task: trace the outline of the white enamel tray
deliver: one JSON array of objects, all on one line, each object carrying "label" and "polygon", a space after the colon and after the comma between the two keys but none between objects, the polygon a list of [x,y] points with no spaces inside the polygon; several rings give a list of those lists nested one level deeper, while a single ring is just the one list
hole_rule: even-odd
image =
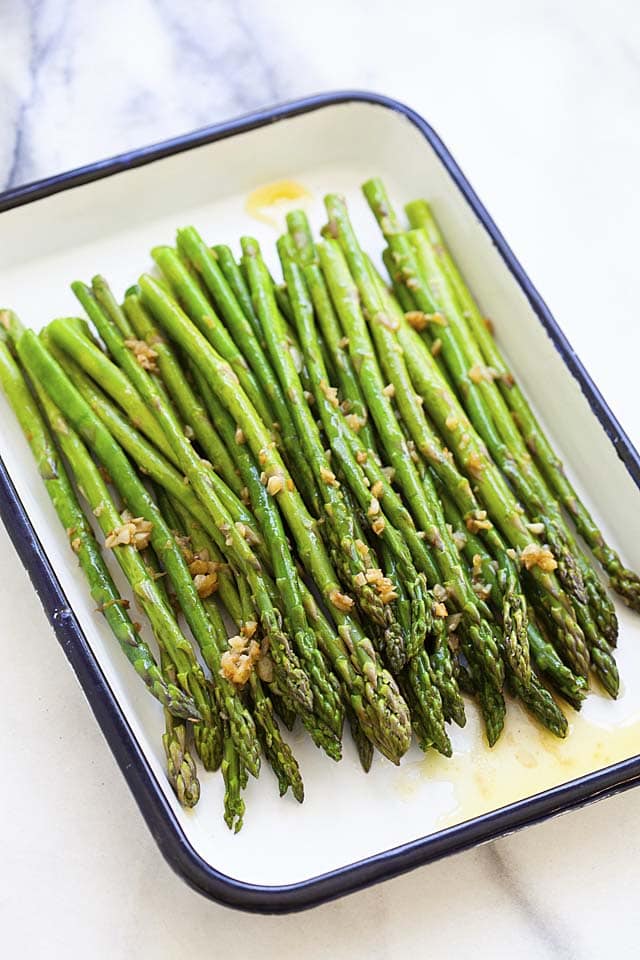
[{"label": "white enamel tray", "polygon": [[[275,780],[268,769],[246,791],[247,814],[242,832],[234,837],[223,824],[221,776],[202,774],[202,799],[193,813],[180,808],[165,778],[161,743],[162,711],[142,687],[96,612],[17,424],[0,395],[1,438],[0,512],[147,822],[172,866],[204,894],[242,909],[280,912],[309,906],[633,784],[640,775],[640,619],[619,606],[622,695],[616,703],[594,691],[578,716],[568,708],[571,730],[566,742],[555,741],[510,703],[505,732],[493,752],[487,748],[472,704],[466,729],[452,728],[453,760],[412,749],[398,769],[378,756],[368,777],[362,773],[348,735],[343,762],[334,765],[301,734],[291,739],[305,779],[306,802],[278,798]],[[431,201],[455,255],[495,328],[499,341],[566,463],[569,473],[608,538],[632,567],[640,568],[640,507],[638,458],[515,259],[445,148],[424,121],[401,104],[370,94],[338,94],[291,104],[0,196],[0,300],[15,309],[25,323],[38,328],[55,316],[79,312],[68,283],[103,273],[119,294],[152,264],[148,252],[156,243],[173,243],[176,227],[193,224],[213,243],[236,243],[242,232],[256,235],[270,255],[279,229],[251,216],[246,209],[247,196],[260,185],[287,178],[304,186],[310,195],[305,205],[316,230],[325,220],[322,198],[330,190],[345,193],[360,237],[371,252],[381,250],[381,237],[358,188],[367,177],[382,175],[397,205],[422,195]]]}]

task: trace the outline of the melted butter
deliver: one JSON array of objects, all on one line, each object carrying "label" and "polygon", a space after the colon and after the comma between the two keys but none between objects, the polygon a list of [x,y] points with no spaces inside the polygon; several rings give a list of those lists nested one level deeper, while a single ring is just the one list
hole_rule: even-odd
[{"label": "melted butter", "polygon": [[467,701],[467,727],[452,734],[454,754],[448,759],[431,750],[421,761],[407,764],[398,779],[396,793],[407,802],[419,791],[430,784],[439,786],[440,805],[445,808],[435,823],[436,830],[448,827],[525,798],[640,753],[640,712],[614,725],[567,710],[570,726],[567,738],[561,741],[534,723],[518,703],[509,701],[504,733],[494,748],[490,750],[484,738],[481,719],[475,705]]},{"label": "melted butter", "polygon": [[285,225],[284,218],[289,211],[295,208],[305,208],[311,199],[311,194],[304,186],[292,180],[285,179],[264,185],[253,191],[247,198],[245,204],[245,210],[254,218],[268,225],[282,230]]}]

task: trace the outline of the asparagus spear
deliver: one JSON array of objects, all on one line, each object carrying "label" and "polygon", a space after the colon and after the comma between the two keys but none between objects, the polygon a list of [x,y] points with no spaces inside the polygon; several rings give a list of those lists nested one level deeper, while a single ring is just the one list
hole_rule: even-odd
[{"label": "asparagus spear", "polygon": [[[594,668],[614,697],[617,693],[616,684],[610,680],[616,669],[608,652],[608,646],[598,627],[598,622],[610,623],[613,611],[607,598],[596,588],[597,578],[578,548],[554,500],[536,469],[500,393],[493,382],[483,377],[480,383],[481,390],[489,399],[488,407],[508,444],[510,463],[504,461],[504,446],[496,446],[487,433],[486,438],[495,454],[503,457],[501,465],[508,473],[529,509],[543,518],[547,536],[558,561],[558,571],[563,583],[573,597],[576,615],[591,651]],[[478,362],[482,360],[480,352],[468,334],[456,302],[436,261],[422,231],[413,231],[409,236],[416,245],[419,263],[427,271],[432,288],[437,289],[439,298],[445,305],[447,318],[456,317],[456,335],[467,356],[477,363],[474,369],[479,369]],[[589,597],[595,605],[593,612],[588,605]],[[585,582],[590,582],[590,593],[586,589]],[[580,589],[576,586],[579,579]]]},{"label": "asparagus spear", "polygon": [[[369,749],[364,746],[363,741],[368,736],[375,739],[367,713],[366,703],[362,692],[362,681],[349,662],[347,650],[317,605],[301,579],[298,583],[309,622],[313,628],[319,645],[341,678],[349,720],[364,765],[369,755]],[[241,473],[251,493],[252,502],[259,505],[264,494],[264,488],[259,479],[259,473],[245,445],[233,443],[232,447]],[[218,425],[225,429],[225,412],[202,377],[194,371],[199,388]],[[312,726],[313,717],[302,716],[307,728],[316,742],[325,749],[329,756],[339,760],[339,754],[332,745],[323,729]],[[291,729],[295,718],[280,698],[271,697],[284,723]],[[255,507],[257,516],[270,505]],[[328,678],[335,689],[333,676],[329,673]]]},{"label": "asparagus spear", "polygon": [[[304,487],[314,491],[313,475],[301,452],[300,443],[293,420],[280,385],[263,346],[263,334],[257,319],[259,333],[244,312],[235,294],[218,265],[214,255],[193,226],[178,231],[178,248],[197,272],[214,302],[218,306],[234,340],[242,350],[277,418],[278,428],[286,458],[301,480]],[[311,499],[310,505],[317,509],[317,500]]]},{"label": "asparagus spear", "polygon": [[[305,456],[312,468],[322,507],[322,529],[325,533],[334,564],[347,588],[355,594],[364,613],[383,627],[390,613],[385,610],[384,600],[367,578],[367,571],[378,566],[367,547],[359,551],[352,516],[345,504],[343,496],[322,443],[318,428],[306,402],[303,387],[286,344],[287,338],[286,328],[271,292],[268,274],[256,242],[247,236],[241,240],[243,256],[256,309],[262,325],[271,359],[289,401],[291,411]],[[288,259],[283,263],[285,278],[291,290],[295,282],[292,272],[294,266]],[[292,300],[292,307],[298,323],[300,313],[304,308],[302,296]]]},{"label": "asparagus spear", "polygon": [[[367,717],[366,703],[363,699],[361,681],[347,660],[347,651],[313,600],[303,581],[299,581],[298,585],[301,592],[309,623],[313,625],[320,647],[333,665],[337,675],[341,677],[344,693],[344,699],[352,715],[350,719],[352,730],[357,726],[360,737],[368,735],[375,739],[375,733],[365,731],[371,731],[371,724]],[[264,488],[259,479],[259,473],[245,446],[234,444],[233,448],[239,468],[251,494],[252,502],[259,505],[264,497]],[[326,732],[315,723],[313,717],[303,715],[302,719],[315,741],[334,759],[339,759],[339,755],[326,738]],[[207,384],[199,379],[199,387],[217,423],[224,427],[225,420],[224,413]],[[364,761],[368,753],[360,743],[360,751]],[[282,717],[290,728],[292,723],[285,712]],[[269,507],[264,505],[255,511],[257,515]],[[283,706],[282,701],[276,700],[280,711]],[[329,678],[332,682],[335,678],[329,674]]]},{"label": "asparagus spear", "polygon": [[[578,550],[554,500],[537,471],[498,391],[490,376],[486,376],[479,349],[470,336],[453,295],[422,231],[413,231],[406,236],[402,234],[381,182],[373,179],[364,185],[367,198],[391,246],[405,283],[409,282],[416,304],[423,310],[434,312],[437,304],[425,282],[435,291],[444,308],[445,325],[441,332],[443,355],[450,371],[463,396],[472,420],[483,436],[504,473],[511,481],[538,522],[542,523],[557,560],[560,579],[574,601],[578,624],[584,632],[595,670],[612,696],[616,696],[618,684],[616,667],[608,645],[598,630],[597,621],[607,616],[601,604],[596,608],[596,621],[587,604],[584,577],[593,578],[587,563]],[[591,596],[597,600],[597,595],[592,589]],[[420,266],[416,270],[416,256]]]},{"label": "asparagus spear", "polygon": [[82,357],[82,367],[96,383],[110,384],[110,392],[116,401],[128,415],[132,424],[144,434],[169,459],[173,459],[173,453],[155,418],[125,374],[111,363],[104,353],[87,335],[84,329],[78,325],[72,317],[65,320],[52,321],[48,328],[57,345],[66,352],[76,357]]},{"label": "asparagus spear", "polygon": [[127,348],[115,325],[111,323],[106,314],[98,308],[93,310],[92,318],[112,355],[125,371],[143,398],[153,410],[167,437],[185,474],[197,496],[225,537],[225,544],[235,563],[243,567],[256,597],[261,624],[269,640],[272,657],[282,683],[294,699],[299,699],[302,705],[309,708],[312,703],[308,680],[286,635],[282,630],[279,612],[274,608],[262,580],[260,563],[242,533],[233,522],[218,495],[212,473],[200,459],[180,427],[171,408],[155,382]]},{"label": "asparagus spear", "polygon": [[203,721],[195,730],[197,748],[206,769],[217,769],[221,760],[221,728],[210,701],[205,679],[188,642],[184,637],[160,588],[146,566],[133,542],[119,542],[124,518],[120,514],[99,471],[79,436],[66,421],[42,386],[35,380],[37,393],[51,428],[58,438],[60,446],[89,505],[108,543],[110,537],[115,537],[113,549],[116,560],[130,583],[137,602],[149,620],[160,648],[168,654],[176,669],[175,674],[181,686],[191,692]]},{"label": "asparagus spear", "polygon": [[229,829],[236,833],[242,828],[245,811],[245,804],[241,794],[247,783],[247,773],[243,766],[238,752],[232,739],[225,729],[224,749],[221,770],[225,786],[224,805],[224,819]]},{"label": "asparagus spear", "polygon": [[231,366],[243,388],[265,422],[271,427],[272,413],[268,402],[247,362],[195,279],[191,275],[175,252],[169,247],[157,247],[152,250],[152,255],[170,287],[179,298],[186,310],[215,349]]},{"label": "asparagus spear", "polygon": [[[574,675],[570,669],[564,664],[553,646],[544,638],[534,617],[533,611],[529,610],[527,628],[532,659],[538,672],[545,674],[557,692],[578,711],[587,693],[587,683],[583,677]],[[465,556],[471,569],[477,572],[478,588],[484,593],[489,588],[494,603],[500,606],[502,595],[496,562],[483,541],[467,530],[462,517],[456,506],[446,492],[440,489],[446,520],[453,528],[457,543],[461,543],[461,551]]]},{"label": "asparagus spear", "polygon": [[503,694],[491,684],[478,661],[476,652],[472,645],[463,636],[460,643],[460,648],[467,660],[468,672],[472,687],[472,691],[477,697],[484,723],[488,743],[490,747],[494,746],[503,731],[506,714],[506,704]]},{"label": "asparagus spear", "polygon": [[126,315],[131,324],[136,337],[147,342],[157,354],[157,362],[161,377],[182,418],[191,429],[203,452],[218,474],[224,477],[225,481],[239,498],[242,492],[242,485],[234,469],[230,455],[221,441],[205,410],[187,381],[174,353],[158,332],[137,295],[131,294],[126,296],[123,306]]},{"label": "asparagus spear", "polygon": [[[609,576],[611,585],[636,610],[640,601],[640,579],[637,574],[625,567],[617,554],[606,542],[601,532],[564,473],[562,463],[556,454],[506,362],[470,291],[446,246],[432,212],[425,201],[415,201],[406,207],[411,226],[424,229],[431,245],[457,297],[465,319],[482,352],[484,360],[497,374],[497,383],[528,446],[547,482],[573,519],[579,532]],[[615,641],[616,632],[615,613],[608,612],[607,622],[601,625],[609,642]],[[586,585],[589,591],[591,584],[589,580]]]},{"label": "asparagus spear", "polygon": [[[334,419],[335,431],[348,443],[352,458],[343,449],[342,445],[332,445],[333,451],[343,464],[352,491],[362,506],[364,497],[369,501],[369,493],[361,488],[357,474],[348,470],[353,456],[365,476],[365,486],[380,490],[381,515],[388,521],[381,535],[386,541],[388,532],[393,536],[392,525],[401,531],[417,570],[425,574],[432,584],[439,582],[440,576],[427,546],[416,530],[413,518],[392,486],[387,472],[382,468],[372,429],[365,421],[365,417],[354,412],[359,408],[366,409],[362,392],[347,350],[322,272],[319,268],[312,273],[305,269],[305,276],[320,322],[323,315],[331,320],[332,330],[325,342],[330,342],[335,369],[340,369],[347,364],[353,373],[353,385],[340,381],[349,405],[347,413],[341,404],[339,408],[340,415],[338,420]],[[319,365],[312,380],[316,402],[324,402],[321,411],[327,406],[328,399],[323,392],[321,400],[317,395],[318,385],[325,378]],[[323,287],[323,306],[318,306],[320,301],[314,293],[314,287],[319,281]],[[352,412],[356,418],[357,429],[350,428],[348,418]],[[312,363],[309,350],[305,359],[308,365]]]},{"label": "asparagus spear", "polygon": [[[380,749],[391,759],[398,760],[408,748],[410,740],[410,726],[408,712],[390,675],[382,667],[369,640],[356,620],[349,612],[351,601],[341,593],[332,568],[316,530],[316,524],[308,513],[269,435],[227,364],[216,353],[179,308],[150,276],[146,275],[139,280],[143,298],[162,326],[196,364],[242,431],[253,453],[262,463],[266,477],[274,479],[273,489],[296,541],[301,558],[330,607],[338,623],[342,641],[349,651],[354,669],[369,681],[364,688],[364,699],[357,704],[361,724],[367,710],[370,731]],[[344,648],[335,646],[333,637],[328,643],[323,639],[325,651],[342,678]]]},{"label": "asparagus spear", "polygon": [[[34,382],[46,385],[47,394],[54,399],[62,414],[90,447],[107,470],[131,511],[151,523],[151,542],[170,578],[191,629],[213,674],[213,688],[219,710],[227,715],[234,740],[245,764],[252,774],[257,775],[259,764],[253,722],[240,701],[232,684],[219,675],[220,659],[211,627],[186,564],[167,527],[160,512],[117,443],[75,389],[63,371],[32,331],[26,330],[17,343],[18,353]],[[198,669],[190,646],[180,633],[185,655],[194,659],[191,674]]]},{"label": "asparagus spear", "polygon": [[[444,486],[465,510],[465,524],[473,528],[480,506],[473,493],[468,479],[458,472],[424,414],[419,396],[415,393],[411,379],[396,337],[384,324],[373,324],[374,337],[379,345],[379,353],[390,380],[394,384],[396,401],[402,417],[422,455]],[[503,626],[505,654],[512,669],[526,686],[531,672],[526,624],[527,620],[526,604],[515,565],[506,553],[506,549],[493,527],[481,531],[484,538],[493,548],[503,576],[502,602],[499,612]],[[370,269],[370,277],[386,316],[400,324],[398,307],[377,274]]]},{"label": "asparagus spear", "polygon": [[[191,514],[198,519],[213,537],[220,539],[220,549],[224,547],[225,536],[220,532],[205,509],[185,481],[183,475],[134,428],[72,358],[57,347],[51,337],[51,327],[55,332],[57,322],[55,321],[40,333],[47,349],[56,360],[93,412],[104,424],[116,440],[138,465],[143,473],[147,475],[185,505]],[[212,473],[212,480],[216,485],[216,490],[226,509],[233,513],[236,522],[252,528],[253,518],[244,505],[225,484],[215,480]],[[256,550],[261,551],[258,535],[254,532]],[[81,360],[82,350],[73,353]],[[104,385],[112,387],[108,379]]]},{"label": "asparagus spear", "polygon": [[[581,583],[590,583],[589,592],[583,594],[581,590],[573,589],[574,608],[579,626],[582,628],[594,670],[611,696],[616,697],[619,689],[619,680],[618,673],[611,649],[598,627],[598,623],[610,622],[610,610],[608,601],[602,602],[602,592],[594,589],[594,583],[597,579],[584,558],[577,549],[556,509],[556,513],[551,524],[545,524],[547,536],[559,534],[560,539],[556,538],[551,541],[557,559],[565,558],[565,562],[560,562],[559,571],[564,570],[563,583],[567,584],[573,576],[572,571],[577,572]],[[551,514],[552,500],[544,490],[544,509]],[[447,296],[447,316],[452,316],[456,309],[451,298]],[[527,501],[534,510],[536,506],[526,488],[520,487],[521,492],[527,497]],[[586,602],[590,596],[595,602],[595,611],[591,610]],[[544,486],[537,476],[533,475],[538,491]],[[521,466],[524,461],[521,456],[518,461]],[[508,415],[502,420],[510,420]],[[502,462],[503,471],[506,465]],[[528,475],[533,476],[530,469]],[[504,414],[504,410],[497,411]]]},{"label": "asparagus spear", "polygon": [[[189,746],[189,729],[183,722],[179,722],[165,708],[164,712],[165,730],[162,739],[165,756],[167,777],[181,805],[188,809],[193,807],[198,803],[200,796],[200,784],[197,774],[197,767]],[[164,574],[152,548],[148,547],[140,551],[140,555],[149,573],[156,582],[160,594],[166,606],[172,606],[172,600],[163,583]],[[168,681],[177,682],[175,666],[164,647],[159,642],[160,663],[163,675]],[[220,759],[222,752],[222,743],[220,749]]]},{"label": "asparagus spear", "polygon": [[251,326],[256,337],[264,350],[264,342],[262,330],[252,302],[250,291],[242,272],[236,261],[230,248],[224,245],[217,245],[212,248],[212,253],[217,259],[220,269],[236,299]]},{"label": "asparagus spear", "polygon": [[[289,788],[297,801],[302,803],[304,799],[304,787],[297,762],[288,744],[283,739],[274,715],[272,703],[256,673],[252,672],[249,680],[250,692],[258,734],[265,754],[278,781],[280,796],[284,796]],[[247,605],[247,590],[239,590],[239,608],[235,612],[236,624],[240,630],[251,619],[251,604]],[[190,524],[193,545],[198,546],[198,533]]]},{"label": "asparagus spear", "polygon": [[[347,264],[336,241],[328,240],[319,246],[321,264],[337,311],[349,340],[349,348],[354,366],[358,370],[362,388],[390,463],[396,471],[396,478],[419,525],[425,532],[445,581],[446,586],[465,615],[472,640],[478,647],[480,656],[498,689],[503,683],[503,664],[489,626],[479,615],[476,601],[460,565],[455,548],[447,533],[438,499],[432,484],[424,486],[411,458],[411,453],[387,395],[366,325],[359,306],[358,290],[351,278]],[[363,272],[368,273],[365,262],[355,240],[349,247],[353,263],[360,257]],[[328,198],[330,214],[339,213],[340,199]],[[341,237],[345,237],[347,225],[341,216]]]},{"label": "asparagus spear", "polygon": [[[252,669],[247,684],[253,708],[253,714],[259,739],[269,763],[277,777],[281,796],[290,788],[299,803],[304,799],[304,789],[298,765],[288,744],[283,740],[274,716],[271,702],[256,671]],[[218,562],[222,562],[222,556],[197,522],[179,505],[174,506],[167,495],[161,492],[159,496],[163,513],[173,528],[187,537],[194,556],[207,557]],[[247,633],[253,630],[255,622],[253,602],[247,590],[237,590],[231,578],[220,580],[220,596],[239,630]],[[212,596],[203,601],[215,630],[221,652],[226,648],[226,631],[217,604]],[[234,811],[233,799],[237,797],[237,787],[234,793],[234,781],[230,778],[225,802],[228,815]],[[229,773],[233,771],[234,759],[229,753]],[[231,829],[233,823],[233,817],[224,817]],[[241,828],[237,824],[236,831]]]},{"label": "asparagus spear", "polygon": [[[589,572],[588,566],[577,550],[554,499],[550,495],[525,448],[519,433],[485,367],[478,347],[468,335],[454,297],[450,296],[446,281],[419,230],[403,235],[380,179],[366,182],[363,189],[372,209],[389,243],[393,258],[401,268],[395,275],[410,284],[412,296],[420,310],[444,321],[438,337],[442,346],[442,355],[455,383],[459,386],[474,425],[488,444],[492,454],[536,519],[544,524],[547,538],[553,547],[558,561],[558,572],[566,588],[578,603],[585,604],[587,599],[582,572]],[[442,312],[438,309],[437,299],[444,308]],[[585,610],[584,617],[588,625],[589,617]]]},{"label": "asparagus spear", "polygon": [[[290,237],[284,237],[277,243],[281,258],[286,267],[289,292],[296,318],[298,336],[302,347],[317,409],[332,451],[349,488],[358,501],[363,517],[367,517],[369,525],[374,533],[382,526],[379,536],[392,552],[398,567],[398,576],[403,580],[411,599],[411,619],[406,641],[407,647],[393,669],[400,669],[409,658],[423,646],[427,630],[426,582],[423,575],[417,573],[408,550],[400,534],[385,515],[384,506],[383,487],[379,487],[378,509],[373,516],[369,516],[372,496],[368,481],[350,446],[347,428],[329,383],[327,371],[319,348],[313,308],[300,268],[293,261],[293,252]],[[383,517],[384,523],[373,527]],[[390,582],[398,584],[393,577]]]},{"label": "asparagus spear", "polygon": [[[501,604],[501,592],[498,585],[497,565],[488,552],[484,543],[476,536],[466,531],[460,515],[447,494],[441,490],[446,519],[458,533],[457,543],[462,542],[461,550],[474,573],[474,586],[484,596],[489,588],[494,603]],[[529,682],[525,684],[507,660],[507,686],[512,694],[522,700],[525,707],[537,720],[553,733],[561,738],[566,736],[568,725],[565,717],[553,698],[532,669],[529,675]],[[577,703],[579,707],[586,685],[583,678],[575,678],[565,666],[551,646],[552,657],[540,656],[545,666],[550,666],[558,672],[561,685],[568,686],[572,694],[578,691]],[[547,645],[533,622],[526,625],[530,635],[535,634],[531,646],[534,661],[544,651]],[[484,582],[479,581],[480,570]]]},{"label": "asparagus spear", "polygon": [[424,400],[431,417],[442,432],[446,432],[448,443],[462,469],[471,476],[492,520],[498,526],[512,548],[519,551],[534,550],[534,561],[528,572],[540,589],[539,601],[547,611],[553,624],[557,641],[572,667],[581,675],[586,676],[589,658],[582,631],[576,622],[572,606],[553,572],[553,563],[545,564],[544,547],[538,543],[535,525],[528,523],[506,482],[489,457],[483,444],[477,436],[455,396],[441,375],[430,352],[418,334],[406,324],[401,324],[398,334],[414,385]]},{"label": "asparagus spear", "polygon": [[453,653],[450,647],[446,622],[443,618],[434,618],[434,645],[429,657],[433,678],[440,692],[445,720],[453,720],[459,727],[464,727],[466,723],[465,709],[456,674]]},{"label": "asparagus spear", "polygon": [[367,406],[340,326],[340,322],[335,312],[327,285],[321,270],[317,252],[313,244],[307,218],[303,211],[293,211],[287,215],[287,222],[314,306],[323,341],[336,376],[345,412],[359,418],[358,434],[365,448],[375,449],[374,433],[368,418]]},{"label": "asparagus spear", "polygon": [[[197,775],[197,768],[189,749],[187,741],[187,728],[184,722],[178,722],[169,710],[165,709],[165,732],[162,737],[163,746],[165,751],[168,778],[181,805],[187,808],[192,808],[198,803],[200,796],[200,785]],[[163,674],[167,681],[176,683],[175,667],[165,650],[161,646],[160,651],[161,665]]]},{"label": "asparagus spear", "polygon": [[[89,585],[91,595],[107,621],[124,653],[151,693],[176,717],[195,721],[202,718],[188,689],[184,690],[163,675],[147,645],[136,629],[127,612],[128,603],[121,598],[102,557],[100,550],[61,461],[49,430],[6,343],[0,339],[0,383],[29,443],[45,486]],[[20,335],[16,317],[3,316],[3,324],[11,327],[11,334]]]},{"label": "asparagus spear", "polygon": [[[306,717],[307,728],[319,745],[327,744],[327,731],[318,727],[318,718],[339,738],[342,730],[343,713],[333,679],[317,646],[315,635],[309,626],[304,608],[298,571],[285,535],[277,505],[260,480],[260,473],[246,445],[236,443],[234,423],[196,367],[193,373],[201,395],[229,448],[233,453],[243,482],[246,486],[255,517],[270,548],[271,572],[275,579],[275,589],[282,602],[286,620],[309,679],[313,694],[313,715]],[[335,756],[337,743],[328,749],[330,755]]]},{"label": "asparagus spear", "polygon": [[[399,312],[399,326],[396,332],[415,388],[422,397],[432,419],[454,453],[462,470],[471,478],[489,511],[491,518],[500,528],[513,548],[523,550],[530,544],[535,544],[536,535],[526,524],[522,511],[502,476],[489,458],[484,444],[480,441],[456,398],[440,372],[433,356],[419,335]],[[575,620],[572,606],[552,573],[544,570],[536,561],[529,572],[541,588],[540,601],[545,605],[559,641],[570,662],[580,674],[587,675],[589,657],[582,632]],[[323,249],[331,249],[328,243]]]},{"label": "asparagus spear", "polygon": [[[375,734],[364,732],[370,730],[371,725],[363,701],[360,679],[347,662],[347,652],[316,605],[304,583],[300,581],[299,586],[310,623],[313,621],[318,641],[324,652],[334,665],[337,673],[342,679],[349,720],[363,765],[368,769],[370,765],[370,750],[363,745],[367,735],[375,738]],[[245,445],[232,443],[232,435],[230,440],[241,474],[248,487],[257,517],[274,506],[271,502],[264,503],[265,492],[259,478],[259,473]],[[216,422],[225,432],[226,413],[217,400],[206,382],[194,371],[199,388]],[[313,717],[303,715],[302,719],[315,741],[334,759],[340,759],[322,727],[318,728]],[[284,713],[283,719],[291,729],[291,722]],[[283,705],[279,703],[280,711]],[[329,680],[335,679],[330,675]]]}]

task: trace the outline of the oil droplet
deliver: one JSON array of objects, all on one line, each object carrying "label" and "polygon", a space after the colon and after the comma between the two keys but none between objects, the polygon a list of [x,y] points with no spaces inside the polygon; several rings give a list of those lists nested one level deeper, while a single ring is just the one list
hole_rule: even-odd
[{"label": "oil droplet", "polygon": [[506,725],[503,735],[492,749],[488,748],[483,736],[481,720],[475,706],[467,701],[467,728],[460,732],[462,742],[450,760],[434,755],[427,755],[413,766],[412,776],[418,775],[426,781],[449,785],[450,806],[438,818],[437,829],[448,827],[525,798],[640,753],[640,714],[631,715],[623,723],[611,724],[579,714],[571,714],[569,734],[565,740],[560,740],[532,722],[519,703],[509,700]]},{"label": "oil droplet", "polygon": [[285,179],[264,185],[254,190],[247,198],[245,204],[245,209],[249,215],[262,222],[278,229],[283,229],[285,214],[295,208],[306,207],[311,199],[311,194],[304,186],[292,180]]}]

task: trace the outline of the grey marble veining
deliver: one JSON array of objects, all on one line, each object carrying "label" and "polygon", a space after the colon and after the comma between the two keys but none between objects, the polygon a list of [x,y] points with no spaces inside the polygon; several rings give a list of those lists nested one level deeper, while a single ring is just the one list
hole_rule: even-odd
[{"label": "grey marble veining", "polygon": [[[636,350],[621,357],[614,344],[629,341],[637,325],[637,227],[640,217],[637,171],[640,167],[640,18],[636,0],[567,2],[502,0],[433,2],[332,0],[314,4],[249,0],[109,0],[5,0],[0,3],[0,190],[18,185],[279,101],[324,89],[373,88],[407,101],[430,119],[445,139],[550,302],[614,408],[638,441]],[[640,929],[637,894],[640,877],[640,791],[635,791],[432,866],[306,915],[284,919],[240,917],[196,897],[166,867],[139,816],[6,538],[0,529],[0,611],[14,610],[17,596],[27,612],[18,624],[0,624],[0,649],[11,649],[17,668],[3,706],[3,760],[12,788],[0,791],[0,816],[8,829],[0,879],[0,921],[5,944],[26,956],[173,957],[191,954],[314,960],[327,957],[384,960],[398,957],[591,958],[636,956]],[[601,317],[605,318],[609,344],[603,348]],[[38,709],[24,711],[35,690]]]},{"label": "grey marble veining", "polygon": [[4,189],[57,171],[198,127],[284,98],[289,94],[270,60],[263,39],[257,36],[251,3],[196,0],[186,6],[163,0],[123,3],[88,4],[65,0],[32,0],[26,3],[5,5],[0,13],[0,34],[9,40],[16,62],[3,67],[3,139],[0,148],[0,182]]}]

